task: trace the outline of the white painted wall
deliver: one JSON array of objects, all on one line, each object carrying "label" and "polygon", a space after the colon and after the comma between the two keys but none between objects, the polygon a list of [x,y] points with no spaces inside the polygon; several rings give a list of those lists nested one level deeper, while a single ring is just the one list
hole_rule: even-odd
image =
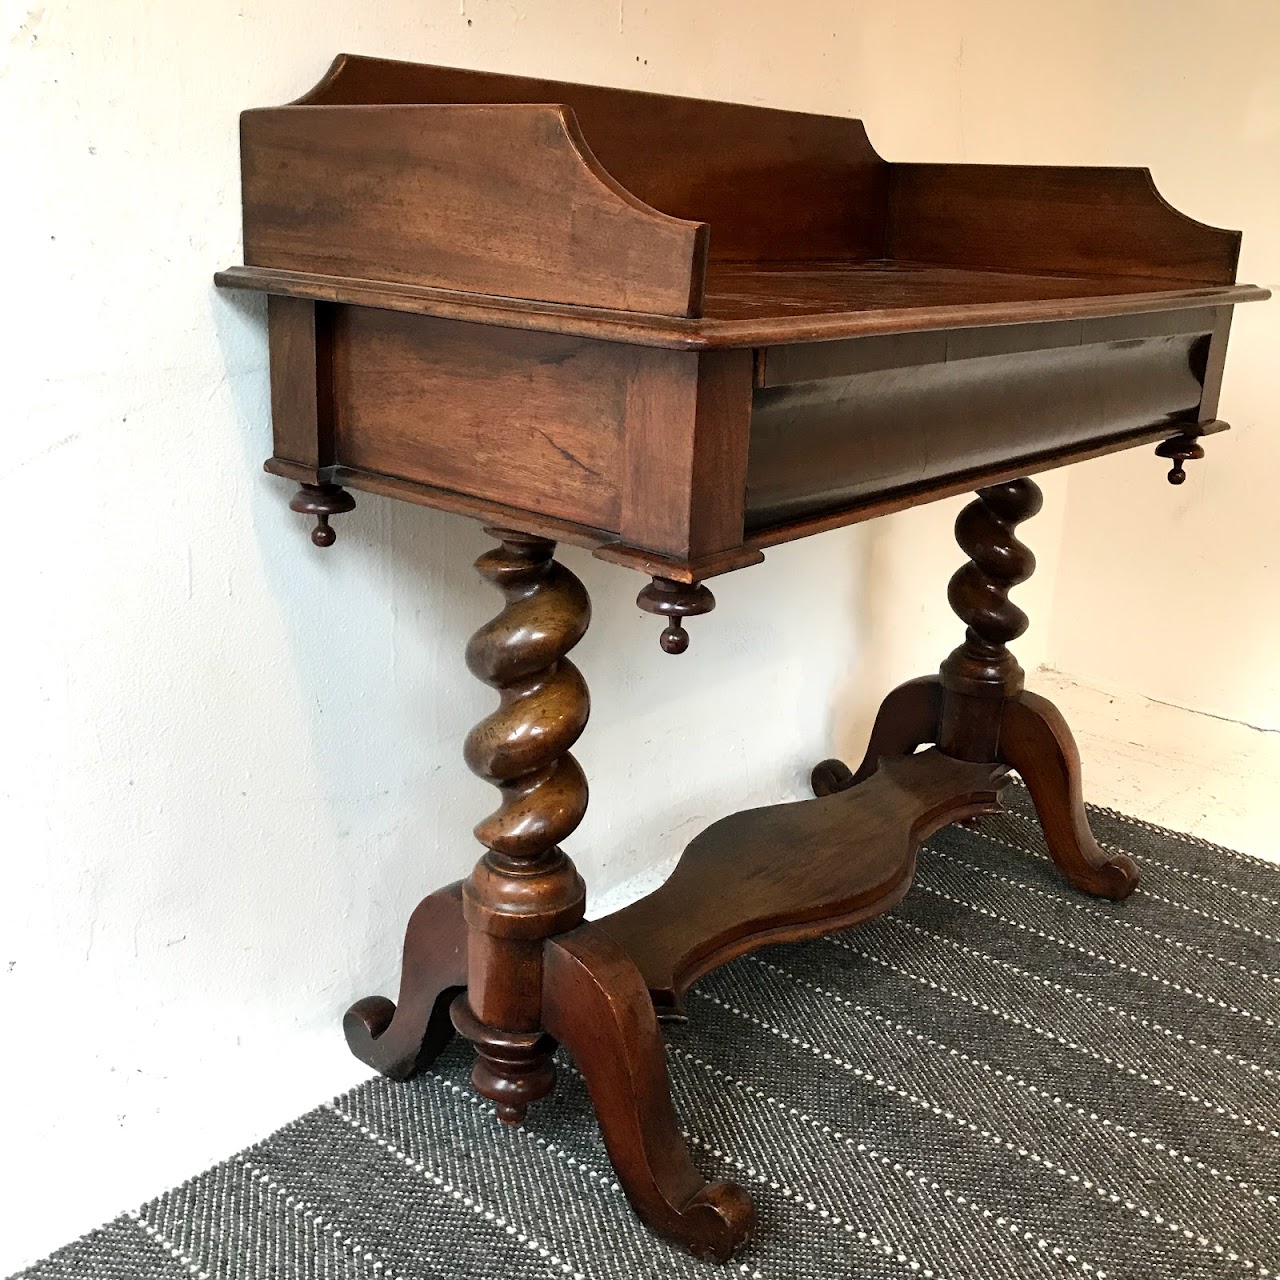
[{"label": "white painted wall", "polygon": [[[1112,5],[1108,76],[1092,74],[1096,102],[1109,121],[1092,154],[1101,162],[1148,162],[1165,197],[1206,222],[1244,230],[1239,276],[1277,290],[1277,299],[1236,308],[1220,411],[1235,430],[1206,442],[1206,460],[1188,467],[1186,484],[1176,490],[1151,475],[1155,464],[1145,451],[1121,454],[1071,473],[1063,555],[1059,569],[1049,659],[1054,666],[1087,681],[1280,732],[1280,393],[1280,4],[1239,0],[1223,5],[1161,4],[1158,23],[1138,20],[1151,6]],[[1082,56],[1062,61],[1064,75],[1090,76],[1101,60]]]},{"label": "white painted wall", "polygon": [[[0,1193],[0,1273],[223,1155],[361,1074],[342,1048],[336,1020],[353,996],[394,988],[400,927],[422,892],[466,872],[476,853],[469,829],[493,795],[460,764],[463,733],[493,702],[460,660],[466,637],[497,605],[468,567],[486,543],[478,529],[455,518],[365,497],[328,554],[315,550],[286,504],[289,488],[259,471],[270,446],[262,305],[211,289],[211,272],[240,258],[236,116],[243,107],[286,101],[311,84],[340,49],[862,115],[882,152],[901,159],[1151,161],[1174,202],[1207,218],[1238,225],[1255,198],[1235,158],[1214,148],[1222,129],[1274,138],[1275,101],[1168,68],[1177,46],[1145,61],[1143,31],[1172,24],[1199,51],[1215,24],[1248,17],[1253,6],[1176,4],[1078,7],[1052,20],[1022,4],[624,1],[216,0],[193,6],[158,0],[0,0],[0,171],[7,175],[6,331],[0,354],[13,461],[6,490],[6,697],[0,773],[4,887],[0,900],[0,1087],[8,1104]],[[594,807],[568,847],[598,891],[670,858],[699,826],[733,808],[800,794],[806,768],[835,742],[854,754],[864,714],[891,681],[932,668],[958,636],[942,592],[958,557],[949,537],[955,502],[776,550],[765,565],[717,582],[718,612],[693,624],[691,652],[677,661],[659,653],[656,624],[632,607],[639,578],[568,551],[596,599],[596,623],[576,655],[594,690],[594,716],[578,752],[592,780]],[[1038,622],[1019,650],[1028,668],[1045,658],[1053,574],[1043,572],[1020,596]],[[1058,476],[1027,536],[1051,567],[1061,534],[1065,484]],[[1150,540],[1185,538],[1152,463],[1142,474]],[[1260,459],[1222,450],[1217,466],[1245,493]],[[1237,48],[1255,66],[1263,5]],[[1228,373],[1228,413],[1242,391],[1239,352]],[[1240,345],[1260,369],[1263,348],[1241,323]],[[1125,626],[1113,643],[1140,651],[1140,628]],[[1069,588],[1089,548],[1071,549]],[[1159,91],[1168,119],[1144,100]]]}]

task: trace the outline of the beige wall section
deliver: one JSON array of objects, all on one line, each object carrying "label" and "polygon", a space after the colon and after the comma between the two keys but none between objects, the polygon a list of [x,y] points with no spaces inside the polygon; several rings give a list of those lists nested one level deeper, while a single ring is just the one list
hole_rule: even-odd
[{"label": "beige wall section", "polygon": [[[1051,665],[1082,679],[1280,732],[1280,302],[1280,297],[1236,310],[1219,414],[1235,429],[1211,441],[1179,490],[1153,480],[1150,458],[1124,454],[1079,468],[1070,476],[1064,540],[1049,648]],[[1207,7],[1192,3],[1162,4],[1159,22],[1135,22],[1133,6],[1113,5],[1108,57],[1097,69],[1098,97],[1106,103],[1111,125],[1098,137],[1103,159],[1144,158],[1170,201],[1206,221],[1244,230],[1240,277],[1276,288],[1280,283],[1280,4],[1260,0]]]},{"label": "beige wall section", "polygon": [[[1232,0],[1209,6],[1194,0],[1093,1],[1061,6],[1015,3],[916,3],[858,6],[850,97],[883,155],[906,159],[1147,165],[1170,203],[1204,222],[1244,231],[1240,278],[1276,288],[1280,281],[1280,5],[1271,0]],[[1074,676],[1274,730],[1280,729],[1280,381],[1280,299],[1237,309],[1220,413],[1236,430],[1213,440],[1181,490],[1165,484],[1161,467],[1146,449],[1083,464],[1046,486],[1046,512],[1024,530],[1039,555],[1041,574],[1017,596],[1033,617],[1033,629],[1018,649],[1027,667],[1042,661]],[[874,699],[872,670],[903,674],[935,644],[931,633],[946,621],[911,588],[944,580],[936,508],[883,523],[870,556],[872,610],[856,679],[842,701],[842,741],[859,738],[865,705]]]}]

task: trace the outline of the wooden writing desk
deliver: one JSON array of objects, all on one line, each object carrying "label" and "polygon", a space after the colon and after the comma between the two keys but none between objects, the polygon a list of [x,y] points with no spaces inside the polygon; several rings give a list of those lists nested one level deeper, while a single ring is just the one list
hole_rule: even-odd
[{"label": "wooden writing desk", "polygon": [[[475,829],[486,851],[469,879],[427,896],[408,922],[399,1003],[366,997],[346,1014],[346,1038],[360,1059],[397,1078],[431,1061],[455,1028],[477,1046],[474,1085],[509,1123],[552,1088],[552,1048],[563,1042],[584,1074],[620,1184],[647,1224],[702,1256],[724,1259],[750,1235],[754,1208],[741,1187],[700,1177],[676,1128],[656,1013],[678,1013],[687,986],[714,967],[765,943],[818,935],[883,913],[908,891],[918,845],[945,824],[996,811],[1011,768],[1030,788],[1056,865],[1080,890],[1119,899],[1136,887],[1134,863],[1102,852],[1088,829],[1073,738],[1054,706],[1028,691],[1008,647],[1028,621],[1007,594],[1035,565],[1014,531],[1042,502],[1031,473],[1135,445],[1156,444],[1175,484],[1213,431],[1232,308],[1267,292],[1234,283],[1240,236],[1193,222],[1164,203],[1144,170],[888,164],[852,120],[344,56],[304,99],[242,116],[245,266],[221,272],[218,284],[268,293],[275,473],[301,483],[292,508],[315,516],[314,543],[332,544],[331,516],[352,509],[354,488],[480,518],[501,544],[476,563],[506,604],[467,646],[469,669],[500,693],[500,706],[468,735],[466,762],[501,791],[501,806]],[[561,540],[649,576],[637,602],[665,619],[664,650],[686,649],[685,619],[715,606],[706,579],[761,561],[768,546],[974,488],[955,530],[968,561],[953,577],[948,598],[968,631],[937,674],[902,685],[885,699],[860,768],[825,760],[812,773],[816,799],[733,814],[696,837],[665,887],[603,921],[583,922],[584,884],[559,845],[582,820],[588,787],[570,749],[588,722],[587,684],[566,656],[589,625],[586,590],[552,555]]]}]

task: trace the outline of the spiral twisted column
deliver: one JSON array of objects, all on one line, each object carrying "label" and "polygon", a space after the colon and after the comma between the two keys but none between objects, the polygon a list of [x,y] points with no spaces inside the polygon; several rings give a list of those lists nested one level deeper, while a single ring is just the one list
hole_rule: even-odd
[{"label": "spiral twisted column", "polygon": [[965,641],[943,662],[940,675],[944,692],[939,741],[941,748],[950,755],[973,761],[998,760],[999,733],[1004,704],[1022,693],[1025,675],[1007,645],[1024,633],[1029,623],[1026,614],[1008,598],[1010,589],[1029,578],[1036,567],[1034,554],[1014,534],[1015,527],[1040,511],[1043,499],[1039,486],[1025,477],[978,490],[976,499],[962,510],[955,525],[957,542],[970,558],[951,578],[947,595],[953,610],[966,625]]},{"label": "spiral twisted column", "polygon": [[479,1054],[472,1078],[478,1091],[495,1102],[500,1117],[513,1124],[523,1118],[527,1104],[549,1092],[554,1081],[550,1057],[554,1044],[541,1031],[542,952],[544,939],[576,926],[584,917],[584,883],[559,845],[581,822],[588,800],[587,780],[569,750],[587,725],[590,698],[583,678],[566,656],[584,635],[590,619],[590,601],[580,580],[553,559],[553,541],[505,530],[489,530],[502,544],[476,561],[478,572],[501,591],[506,603],[498,616],[477,631],[466,649],[470,672],[500,692],[500,706],[473,728],[464,745],[468,767],[500,789],[502,803],[474,829],[486,851],[464,886],[464,911],[468,926],[468,991],[456,1001],[451,1014],[456,1028],[475,1043]]}]

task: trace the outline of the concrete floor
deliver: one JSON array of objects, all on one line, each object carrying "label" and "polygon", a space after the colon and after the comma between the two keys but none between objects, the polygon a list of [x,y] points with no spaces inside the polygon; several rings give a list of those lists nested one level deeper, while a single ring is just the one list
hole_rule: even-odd
[{"label": "concrete floor", "polygon": [[[44,1253],[259,1138],[369,1074],[348,1055],[337,1027],[305,1029],[282,1026],[267,1033],[219,1037],[217,1027],[170,1027],[167,1034],[186,1035],[199,1048],[180,1077],[149,1070],[147,1049],[104,1013],[103,1025],[95,1035],[82,1035],[75,1052],[49,1054],[39,1072],[25,1071],[10,1092],[0,1199],[6,1220],[0,1230],[0,1275],[7,1275]],[[1280,863],[1280,828],[1270,804],[1280,786],[1280,735],[1140,698],[1093,689],[1042,669],[1028,683],[1058,703],[1076,732],[1085,766],[1086,795],[1097,804]],[[666,873],[658,868],[592,901],[591,915],[603,914],[653,887]]]}]

